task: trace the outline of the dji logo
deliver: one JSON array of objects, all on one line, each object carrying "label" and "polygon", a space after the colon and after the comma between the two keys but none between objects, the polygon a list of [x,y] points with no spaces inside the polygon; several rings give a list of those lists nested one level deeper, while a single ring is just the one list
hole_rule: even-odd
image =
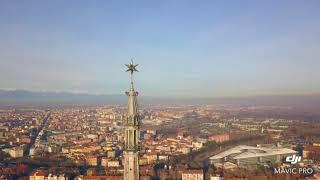
[{"label": "dji logo", "polygon": [[286,162],[290,162],[291,164],[295,164],[301,161],[301,156],[293,155],[291,156],[287,156],[286,158]]}]

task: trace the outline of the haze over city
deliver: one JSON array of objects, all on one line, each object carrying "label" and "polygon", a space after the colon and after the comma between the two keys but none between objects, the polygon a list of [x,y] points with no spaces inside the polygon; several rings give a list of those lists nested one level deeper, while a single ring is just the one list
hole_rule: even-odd
[{"label": "haze over city", "polygon": [[320,22],[319,1],[291,1],[237,1],[226,3],[219,1],[141,1],[137,2],[121,1],[28,1],[0,1],[0,8],[0,89],[23,89],[32,91],[67,92],[83,92],[91,94],[121,94],[127,87],[128,81],[122,67],[132,56],[141,72],[136,75],[137,86],[144,96],[163,97],[211,97],[273,95],[309,95],[319,94],[320,86],[320,60]]}]

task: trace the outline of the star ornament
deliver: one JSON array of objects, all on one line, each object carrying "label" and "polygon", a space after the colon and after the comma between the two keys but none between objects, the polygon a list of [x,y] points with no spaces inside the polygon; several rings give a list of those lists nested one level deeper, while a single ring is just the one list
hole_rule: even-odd
[{"label": "star ornament", "polygon": [[130,64],[125,64],[125,65],[128,69],[127,68],[126,72],[131,72],[129,73],[134,74],[132,73],[136,71],[137,72],[139,71],[135,68],[139,65],[137,64],[133,64],[133,63],[132,59]]}]

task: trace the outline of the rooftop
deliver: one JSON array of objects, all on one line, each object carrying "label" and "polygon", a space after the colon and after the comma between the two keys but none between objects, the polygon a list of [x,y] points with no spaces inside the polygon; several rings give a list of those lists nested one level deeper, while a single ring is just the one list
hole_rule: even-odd
[{"label": "rooftop", "polygon": [[278,155],[285,154],[292,154],[297,153],[297,152],[291,149],[285,148],[271,148],[257,147],[242,145],[240,145],[233,148],[227,150],[211,157],[210,156],[210,160],[220,159],[224,158],[228,156],[232,156],[234,160],[235,159],[241,159],[257,157],[266,156]]}]

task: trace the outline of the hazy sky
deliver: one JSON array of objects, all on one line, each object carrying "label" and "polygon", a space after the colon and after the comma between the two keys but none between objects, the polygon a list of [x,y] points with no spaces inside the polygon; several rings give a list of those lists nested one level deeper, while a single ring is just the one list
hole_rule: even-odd
[{"label": "hazy sky", "polygon": [[58,0],[18,1],[0,1],[0,89],[23,89],[39,91],[65,91],[107,94],[121,94],[129,87],[129,79],[123,64],[128,62],[132,56],[138,64],[139,73],[135,77],[137,89],[144,95],[153,96],[234,96],[288,94],[314,94],[320,92],[320,0],[293,0],[237,1],[213,0],[189,1],[185,0],[125,1]]}]

